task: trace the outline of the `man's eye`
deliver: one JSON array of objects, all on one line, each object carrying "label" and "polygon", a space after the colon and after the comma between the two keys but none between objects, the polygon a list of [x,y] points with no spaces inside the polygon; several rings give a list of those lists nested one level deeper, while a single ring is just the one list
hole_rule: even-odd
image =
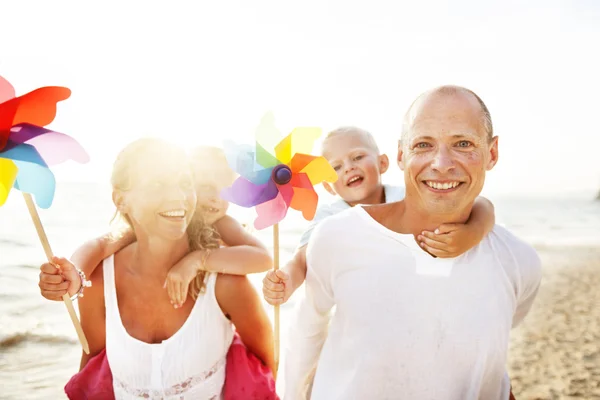
[{"label": "man's eye", "polygon": [[472,146],[472,144],[471,142],[466,140],[462,140],[457,143],[457,146],[463,148],[467,148],[471,146]]},{"label": "man's eye", "polygon": [[415,145],[415,148],[425,148],[430,147],[430,144],[425,142],[420,142]]},{"label": "man's eye", "polygon": [[358,161],[361,160],[364,156],[362,155],[358,155],[354,157],[354,161]]}]

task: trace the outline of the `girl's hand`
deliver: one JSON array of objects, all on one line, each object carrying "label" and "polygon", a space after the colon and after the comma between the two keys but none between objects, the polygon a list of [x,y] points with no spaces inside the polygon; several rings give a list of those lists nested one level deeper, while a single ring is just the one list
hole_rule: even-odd
[{"label": "girl's hand", "polygon": [[67,259],[59,257],[53,257],[52,263],[43,263],[40,268],[39,281],[38,285],[42,296],[49,300],[61,301],[63,295],[67,293],[71,296],[75,294],[81,287],[81,278],[75,266]]},{"label": "girl's hand", "polygon": [[433,232],[427,231],[422,232],[417,238],[420,246],[429,253],[440,258],[451,258],[459,256],[478,244],[481,240],[483,236],[483,232],[477,232],[466,224],[443,224]]},{"label": "girl's hand", "polygon": [[185,302],[187,298],[190,283],[192,282],[202,267],[197,255],[193,257],[187,256],[183,258],[176,264],[172,267],[168,273],[163,287],[166,288],[172,305],[176,308],[181,307]]}]

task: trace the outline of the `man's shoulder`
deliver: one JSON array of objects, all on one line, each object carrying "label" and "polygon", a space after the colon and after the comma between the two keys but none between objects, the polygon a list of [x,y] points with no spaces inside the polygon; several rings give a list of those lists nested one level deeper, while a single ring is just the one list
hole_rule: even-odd
[{"label": "man's shoulder", "polygon": [[541,268],[541,262],[538,254],[534,247],[504,227],[496,224],[490,233],[487,239],[499,258],[503,261],[516,263],[516,267],[537,268]]},{"label": "man's shoulder", "polygon": [[330,214],[318,224],[315,228],[313,235],[330,235],[351,234],[357,223],[358,213],[357,207],[351,207],[353,208],[342,209]]}]

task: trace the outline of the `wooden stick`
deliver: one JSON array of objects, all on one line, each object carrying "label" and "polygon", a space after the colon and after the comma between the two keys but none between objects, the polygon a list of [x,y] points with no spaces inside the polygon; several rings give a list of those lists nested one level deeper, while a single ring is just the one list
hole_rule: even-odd
[{"label": "wooden stick", "polygon": [[[35,227],[45,252],[48,262],[52,263],[53,254],[48,240],[43,227],[36,207],[31,195],[27,193],[23,193],[23,196]],[[83,349],[86,354],[90,354],[89,345],[86,338],[71,301],[71,300],[66,292],[62,297],[72,321]]]},{"label": "wooden stick", "polygon": [[[274,352],[275,372],[275,376],[277,373],[279,364],[280,346],[280,308],[277,304],[274,308]],[[274,268],[275,270],[279,269],[279,227],[277,223],[273,227],[273,234],[274,264]]]}]

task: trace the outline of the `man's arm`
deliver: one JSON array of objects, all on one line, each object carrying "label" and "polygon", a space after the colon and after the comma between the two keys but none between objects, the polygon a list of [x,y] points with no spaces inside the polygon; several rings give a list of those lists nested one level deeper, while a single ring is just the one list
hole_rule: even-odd
[{"label": "man's arm", "polygon": [[312,379],[322,347],[327,337],[328,325],[331,317],[330,312],[334,304],[334,300],[331,281],[333,262],[331,249],[328,245],[327,225],[321,225],[314,230],[306,251],[307,271],[305,289],[305,297],[299,304],[290,334],[289,345],[286,351],[285,380],[285,390],[284,399],[294,400],[308,398],[307,391]]},{"label": "man's arm", "polygon": [[542,274],[541,261],[536,251],[530,246],[521,242],[512,248],[517,265],[518,282],[517,283],[517,305],[513,319],[512,328],[518,326],[529,312],[537,295],[542,279]]}]

